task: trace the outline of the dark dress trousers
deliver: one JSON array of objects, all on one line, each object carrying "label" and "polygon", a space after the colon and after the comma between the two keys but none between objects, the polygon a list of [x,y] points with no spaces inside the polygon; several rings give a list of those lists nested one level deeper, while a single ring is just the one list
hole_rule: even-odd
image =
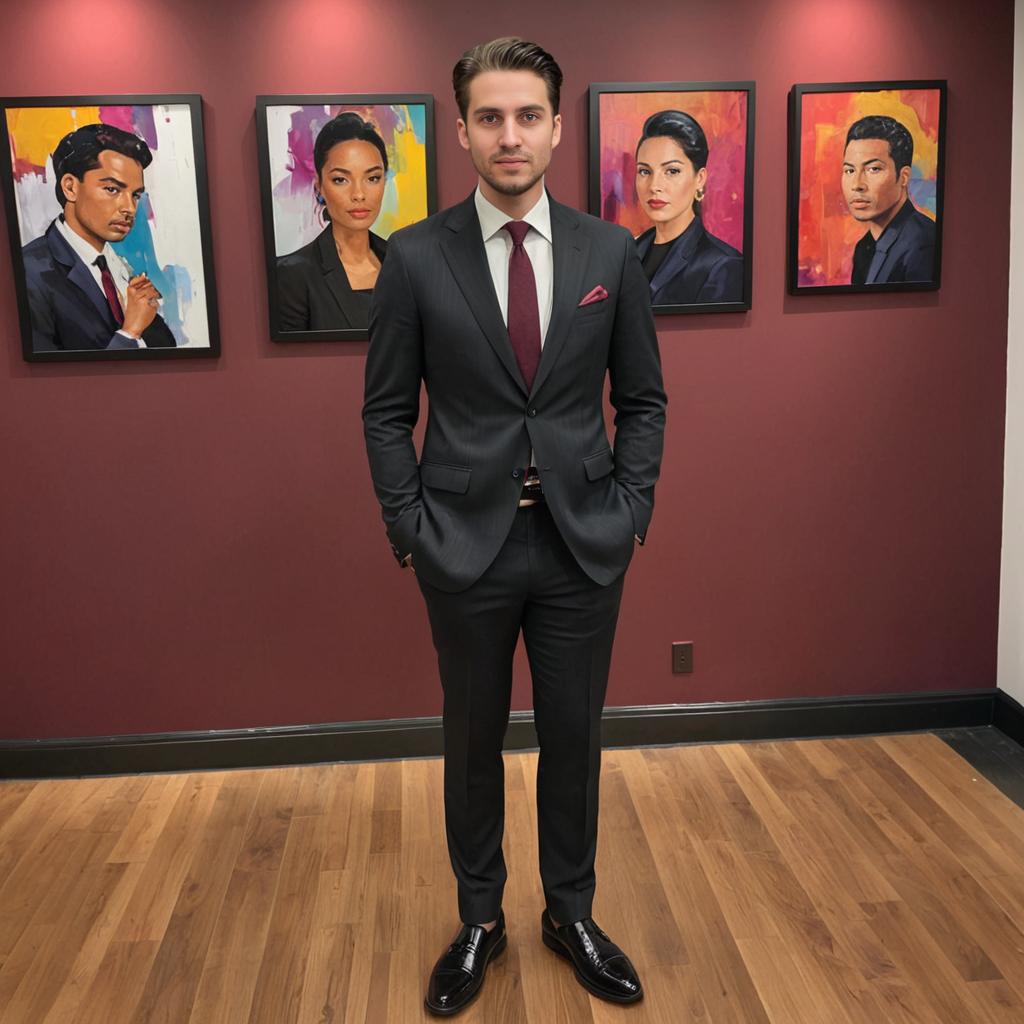
[{"label": "dark dress trousers", "polygon": [[[32,329],[33,352],[68,350],[125,349],[138,348],[133,340],[120,333],[105,296],[90,270],[62,236],[53,222],[43,235],[29,243],[22,250]],[[176,339],[165,321],[158,315],[141,336],[147,348],[176,347]]]},{"label": "dark dress trousers", "polygon": [[[330,224],[310,243],[278,260],[276,278],[278,294],[279,328],[283,331],[299,331],[367,329],[369,296],[362,291],[353,290],[338,255]],[[369,232],[370,248],[383,265],[387,244],[384,240]]]},{"label": "dark dress trousers", "polygon": [[[623,576],[638,536],[647,532],[661,457],[666,403],[647,285],[631,237],[623,229],[550,201],[553,259],[553,306],[533,388],[523,383],[493,286],[473,197],[466,202],[395,233],[373,297],[363,416],[371,472],[392,547],[398,558],[410,552],[431,622],[444,695],[446,829],[463,922],[484,923],[497,917],[506,876],[501,846],[504,817],[502,744],[509,713],[514,648],[522,631],[531,667],[535,719],[541,747],[537,790],[542,880],[549,910],[561,923],[589,916],[594,889],[601,717]],[[532,449],[547,502],[527,509],[517,506]],[[423,381],[428,393],[427,425],[419,462],[412,441]],[[607,375],[616,416],[614,448],[606,433],[602,400]],[[602,301],[578,305],[598,285],[609,293]]]},{"label": "dark dress trousers", "polygon": [[918,211],[908,199],[876,241],[868,231],[855,246],[851,284],[862,284],[933,281],[934,275],[936,229],[934,221]]},{"label": "dark dress trousers", "polygon": [[[650,282],[651,304],[656,305],[678,305],[727,302],[739,302],[743,300],[744,266],[742,254],[738,250],[707,232],[699,215],[691,223],[683,233],[674,240],[669,251]],[[636,242],[639,258],[643,260],[654,240],[655,227],[637,237]]]}]

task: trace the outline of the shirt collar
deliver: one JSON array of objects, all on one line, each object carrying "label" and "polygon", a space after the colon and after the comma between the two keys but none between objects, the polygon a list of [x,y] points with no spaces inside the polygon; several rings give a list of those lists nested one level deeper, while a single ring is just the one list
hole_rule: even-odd
[{"label": "shirt collar", "polygon": [[109,243],[105,243],[102,252],[97,252],[93,246],[75,232],[66,222],[62,214],[56,219],[57,228],[76,254],[87,266],[92,267],[98,255],[103,255],[112,269],[119,269],[119,262]]},{"label": "shirt collar", "polygon": [[[474,200],[484,242],[488,241],[512,219],[487,200],[483,195],[478,184],[474,196]],[[552,239],[549,199],[545,188],[532,209],[521,219],[527,223],[550,243]]]}]

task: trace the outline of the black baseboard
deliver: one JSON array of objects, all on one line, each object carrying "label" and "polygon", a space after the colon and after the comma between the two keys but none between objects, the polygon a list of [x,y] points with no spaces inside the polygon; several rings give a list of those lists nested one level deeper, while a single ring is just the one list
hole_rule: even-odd
[{"label": "black baseboard", "polygon": [[1013,697],[1001,690],[997,690],[995,694],[992,724],[1002,732],[1024,747],[1024,706]]},{"label": "black baseboard", "polygon": [[[0,778],[44,778],[258,767],[329,762],[440,756],[443,751],[441,719],[427,718],[183,733],[23,741],[0,741]],[[1024,708],[1002,691],[988,689],[947,692],[606,708],[603,718],[602,741],[607,747],[885,733],[995,724],[1018,742],[1024,743]],[[538,745],[531,712],[513,712],[504,743],[506,750],[532,749]]]}]

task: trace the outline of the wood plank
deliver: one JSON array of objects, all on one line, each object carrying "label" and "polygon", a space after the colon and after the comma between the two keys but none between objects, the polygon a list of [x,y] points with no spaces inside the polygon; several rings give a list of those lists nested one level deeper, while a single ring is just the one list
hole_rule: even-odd
[{"label": "wood plank", "polygon": [[326,832],[323,817],[293,817],[290,824],[280,871],[280,876],[249,1017],[250,1024],[286,1024],[297,1020],[302,998],[302,989],[311,937],[308,927],[308,917],[314,906]]},{"label": "wood plank", "polygon": [[199,836],[189,868],[181,887],[134,1017],[135,1024],[181,1024],[189,1019],[200,981],[210,941],[255,802],[259,782],[248,773],[226,773],[216,795],[216,800]]}]

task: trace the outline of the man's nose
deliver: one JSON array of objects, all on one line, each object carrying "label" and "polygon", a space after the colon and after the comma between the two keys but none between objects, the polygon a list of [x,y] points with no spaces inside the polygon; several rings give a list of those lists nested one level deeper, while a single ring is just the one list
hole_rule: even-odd
[{"label": "man's nose", "polygon": [[518,147],[520,143],[520,139],[518,131],[518,126],[514,120],[507,120],[504,124],[500,138],[500,145],[506,148],[514,148]]}]

